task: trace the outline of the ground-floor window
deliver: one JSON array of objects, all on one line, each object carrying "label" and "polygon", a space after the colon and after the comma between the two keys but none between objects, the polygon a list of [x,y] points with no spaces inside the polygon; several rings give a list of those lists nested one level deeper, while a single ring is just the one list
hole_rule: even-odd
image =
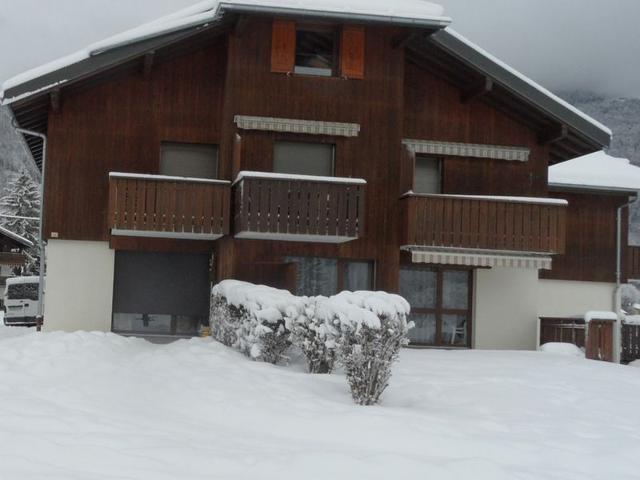
[{"label": "ground-floor window", "polygon": [[112,330],[119,333],[128,333],[154,335],[178,335],[187,336],[197,334],[201,324],[206,323],[209,311],[209,254],[193,254],[117,251],[115,257],[115,269]]},{"label": "ground-floor window", "polygon": [[356,291],[361,290],[372,290],[374,286],[374,264],[370,261],[358,261],[342,259],[315,257],[284,257],[285,263],[296,263],[296,277],[295,294],[310,296],[322,295],[327,296],[333,295],[343,290]]},{"label": "ground-floor window", "polygon": [[410,332],[411,343],[418,345],[470,347],[471,335],[471,321],[472,317],[471,304],[473,275],[471,270],[433,267],[412,266],[400,268],[400,294],[408,300],[411,306],[411,312],[410,319],[415,322],[415,327]]}]

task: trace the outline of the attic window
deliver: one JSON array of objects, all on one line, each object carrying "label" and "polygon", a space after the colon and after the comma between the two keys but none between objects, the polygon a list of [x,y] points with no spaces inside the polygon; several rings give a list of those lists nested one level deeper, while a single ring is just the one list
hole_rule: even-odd
[{"label": "attic window", "polygon": [[320,28],[302,25],[297,27],[296,34],[296,40],[295,63],[294,73],[306,75],[329,76],[333,76],[337,74],[337,34],[334,29]]}]

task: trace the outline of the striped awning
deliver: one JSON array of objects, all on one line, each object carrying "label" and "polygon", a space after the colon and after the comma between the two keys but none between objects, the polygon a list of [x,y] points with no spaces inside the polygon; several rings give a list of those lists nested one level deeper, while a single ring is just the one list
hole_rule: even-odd
[{"label": "striped awning", "polygon": [[529,158],[530,152],[529,148],[519,147],[460,143],[409,139],[405,139],[402,143],[413,152],[418,153],[436,155],[494,159],[513,161],[527,162]]},{"label": "striped awning", "polygon": [[234,121],[240,129],[308,134],[353,137],[358,137],[360,130],[360,125],[355,123],[330,122],[294,119],[279,118],[235,115]]},{"label": "striped awning", "polygon": [[413,263],[421,263],[451,265],[481,267],[494,267],[528,269],[539,269],[550,270],[552,263],[551,257],[534,255],[522,255],[503,253],[496,254],[483,252],[479,253],[467,251],[463,252],[433,251],[419,249],[415,250],[411,250],[412,260]]}]

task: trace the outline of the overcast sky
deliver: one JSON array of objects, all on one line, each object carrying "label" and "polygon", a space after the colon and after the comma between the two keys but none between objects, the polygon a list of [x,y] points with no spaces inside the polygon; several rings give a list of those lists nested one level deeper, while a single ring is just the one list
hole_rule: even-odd
[{"label": "overcast sky", "polygon": [[[573,89],[587,89],[606,94],[640,97],[640,0],[440,0],[454,20],[453,27],[476,43],[552,90]],[[87,44],[196,2],[192,0],[0,0],[0,82],[18,73],[79,49]]]}]

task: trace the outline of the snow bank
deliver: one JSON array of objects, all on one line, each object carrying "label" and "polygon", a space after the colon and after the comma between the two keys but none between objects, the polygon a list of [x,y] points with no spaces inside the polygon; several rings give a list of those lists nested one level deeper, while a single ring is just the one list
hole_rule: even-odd
[{"label": "snow bank", "polygon": [[591,187],[601,189],[623,190],[640,191],[640,168],[632,165],[628,159],[612,157],[603,151],[594,153],[556,164],[550,167],[548,171],[550,185],[562,186]]},{"label": "snow bank", "polygon": [[367,479],[373,480],[434,478],[440,480],[471,478],[482,480],[532,479],[637,479],[639,445],[635,426],[640,425],[640,377],[638,369],[568,357],[527,352],[403,350],[381,407],[363,409],[352,405],[341,375],[303,375],[298,368],[281,368],[245,360],[236,352],[208,339],[181,340],[165,346],[106,333],[36,333],[0,340],[0,439],[1,449],[0,478],[25,480],[54,479],[201,480],[205,478],[279,480]]},{"label": "snow bank", "polygon": [[550,342],[539,347],[539,351],[553,354],[567,356],[584,357],[585,355],[584,351],[575,345],[570,343]]}]

